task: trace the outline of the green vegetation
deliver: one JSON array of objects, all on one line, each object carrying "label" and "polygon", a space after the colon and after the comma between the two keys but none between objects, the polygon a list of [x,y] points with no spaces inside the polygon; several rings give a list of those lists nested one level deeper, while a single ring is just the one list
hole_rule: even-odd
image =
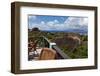
[{"label": "green vegetation", "polygon": [[71,51],[70,53],[69,50],[67,48],[63,47],[62,49],[67,55],[73,59],[76,58],[87,58],[88,54],[87,52],[88,48],[87,50],[87,45],[80,45],[76,48],[75,48],[73,52]]},{"label": "green vegetation", "polygon": [[[76,59],[81,58],[87,58],[88,56],[88,44],[87,46],[88,42],[88,36],[86,35],[81,35],[77,33],[72,33],[58,32],[50,32],[36,31],[32,30],[34,31],[29,31],[28,34],[29,37],[38,37],[45,36],[49,41],[54,42],[55,42],[60,49],[72,59],[78,58]],[[80,39],[81,41],[81,42],[79,45],[77,40],[69,39],[68,36],[70,36],[74,37],[74,36]],[[39,30],[37,29],[36,29],[34,30]]]}]

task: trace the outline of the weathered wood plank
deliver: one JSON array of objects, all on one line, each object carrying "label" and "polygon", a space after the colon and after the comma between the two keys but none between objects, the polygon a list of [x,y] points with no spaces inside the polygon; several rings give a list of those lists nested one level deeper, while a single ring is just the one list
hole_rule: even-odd
[{"label": "weathered wood plank", "polygon": [[61,49],[56,46],[52,46],[53,49],[56,50],[57,53],[64,59],[69,59],[71,58],[67,55],[61,50],[59,50]]}]

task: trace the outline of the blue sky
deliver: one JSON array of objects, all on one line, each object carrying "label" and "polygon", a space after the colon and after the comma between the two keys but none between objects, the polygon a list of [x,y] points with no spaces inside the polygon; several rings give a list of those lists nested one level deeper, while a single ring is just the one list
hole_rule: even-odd
[{"label": "blue sky", "polygon": [[28,28],[31,29],[35,27],[37,27],[41,30],[50,30],[48,31],[53,30],[61,31],[71,29],[80,29],[87,30],[88,24],[88,18],[86,17],[82,17],[68,16],[53,16],[39,15],[29,15],[28,18]]}]

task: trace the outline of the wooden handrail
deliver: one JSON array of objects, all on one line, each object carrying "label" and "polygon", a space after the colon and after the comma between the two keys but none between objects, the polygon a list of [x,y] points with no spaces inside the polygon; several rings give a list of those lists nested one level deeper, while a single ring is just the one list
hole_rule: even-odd
[{"label": "wooden handrail", "polygon": [[70,57],[64,53],[61,49],[56,46],[52,46],[53,49],[56,50],[57,53],[64,59],[70,59]]},{"label": "wooden handrail", "polygon": [[[52,48],[53,49],[55,50],[57,54],[59,59],[70,59],[70,57],[63,52],[57,45],[53,45]],[[48,49],[50,45],[50,41],[45,37],[43,36],[39,38],[43,38],[43,40],[44,44],[48,44],[43,46],[45,47],[48,47]]]}]

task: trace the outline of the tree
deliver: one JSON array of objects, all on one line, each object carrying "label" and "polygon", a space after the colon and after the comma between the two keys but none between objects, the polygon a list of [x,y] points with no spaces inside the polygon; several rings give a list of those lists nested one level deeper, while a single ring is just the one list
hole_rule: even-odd
[{"label": "tree", "polygon": [[33,30],[31,31],[40,31],[39,28],[35,27],[31,29]]},{"label": "tree", "polygon": [[28,32],[30,32],[30,29],[28,27]]}]

